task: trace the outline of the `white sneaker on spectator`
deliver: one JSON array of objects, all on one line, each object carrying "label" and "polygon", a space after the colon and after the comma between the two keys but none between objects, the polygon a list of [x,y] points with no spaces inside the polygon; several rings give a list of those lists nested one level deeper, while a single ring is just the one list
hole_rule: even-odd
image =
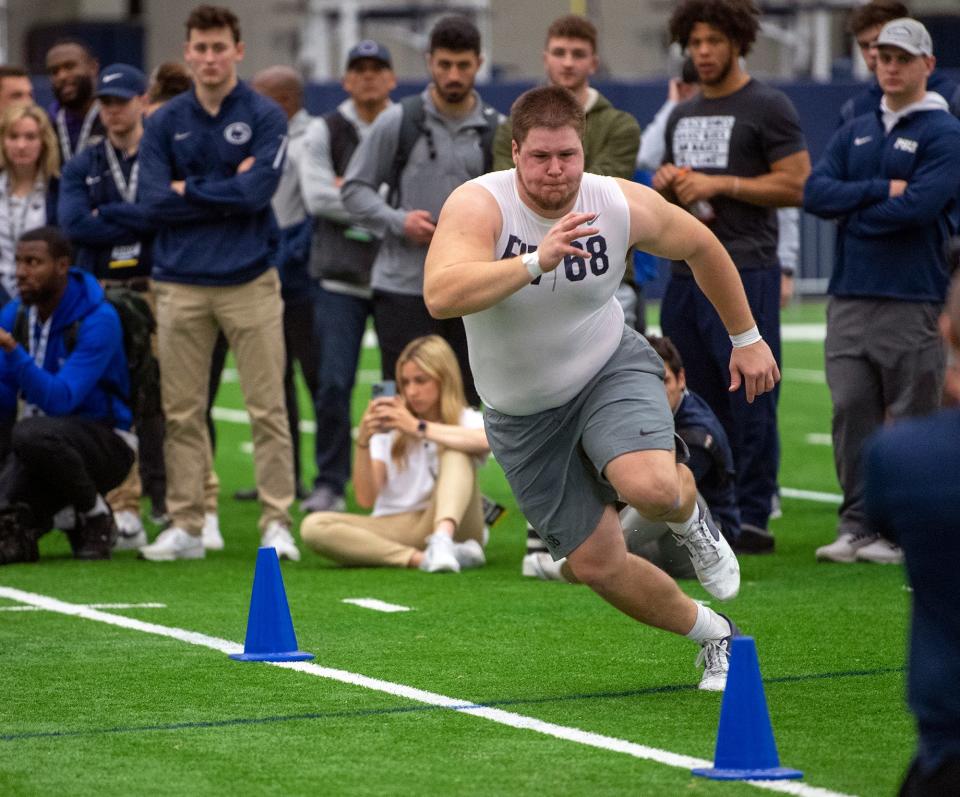
[{"label": "white sneaker on spectator", "polygon": [[75,529],[77,525],[76,513],[73,505],[68,505],[57,511],[52,520],[52,527],[60,530],[64,532],[71,531]]},{"label": "white sneaker on spectator", "polygon": [[112,550],[136,550],[147,545],[148,539],[139,513],[129,510],[123,510],[114,513],[114,519],[118,532],[117,538]]},{"label": "white sneaker on spectator", "polygon": [[857,549],[856,554],[856,560],[862,562],[870,562],[882,564],[902,564],[904,560],[902,549],[884,538],[879,537],[872,542]]},{"label": "white sneaker on spectator", "polygon": [[536,552],[526,554],[522,561],[522,576],[533,577],[547,581],[565,581],[561,571],[562,564],[567,560],[564,558],[555,562],[549,552]]},{"label": "white sneaker on spectator", "polygon": [[686,533],[682,535],[672,532],[677,545],[685,547],[688,552],[699,582],[711,595],[719,600],[730,600],[738,594],[740,583],[740,572],[738,559],[714,522],[707,508],[698,501],[699,518]]},{"label": "white sneaker on spectator", "polygon": [[439,572],[460,572],[461,566],[456,554],[452,538],[448,534],[441,532],[436,532],[427,538],[427,547],[424,552],[424,556],[419,566],[420,570],[430,573]]},{"label": "white sneaker on spectator", "polygon": [[857,551],[877,540],[877,536],[866,532],[844,532],[839,534],[837,540],[832,543],[817,548],[815,554],[817,561],[825,561],[841,563],[851,563],[857,560]]},{"label": "white sneaker on spectator", "polygon": [[454,555],[462,570],[480,567],[486,564],[485,554],[483,548],[479,542],[473,539],[469,539],[463,542],[453,544],[453,549]]},{"label": "white sneaker on spectator", "polygon": [[206,555],[200,535],[192,535],[180,527],[172,526],[161,532],[152,544],[146,545],[140,548],[140,558],[152,561],[172,561],[180,559],[202,559]]},{"label": "white sneaker on spectator", "polygon": [[319,485],[311,491],[311,493],[300,502],[300,507],[303,512],[343,512],[346,508],[346,503],[343,495],[335,493],[333,489],[326,485]]},{"label": "white sneaker on spectator", "polygon": [[300,561],[301,555],[288,528],[279,521],[271,521],[262,535],[261,546],[266,547],[272,547],[276,550],[279,559],[287,559],[293,561]]},{"label": "white sneaker on spectator", "polygon": [[217,512],[206,512],[204,515],[204,521],[201,534],[202,543],[205,550],[220,551],[224,549],[225,545],[223,538],[220,531],[219,518]]},{"label": "white sneaker on spectator", "polygon": [[701,645],[701,649],[696,659],[695,666],[704,665],[704,672],[699,683],[698,688],[705,691],[724,691],[726,684],[729,667],[730,648],[733,637],[740,635],[740,631],[730,619],[720,614],[730,624],[730,635],[719,639],[707,640]]}]

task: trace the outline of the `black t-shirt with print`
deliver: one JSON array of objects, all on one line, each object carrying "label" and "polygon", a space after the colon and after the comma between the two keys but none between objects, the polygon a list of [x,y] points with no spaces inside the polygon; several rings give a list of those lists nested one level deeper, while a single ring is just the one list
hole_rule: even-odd
[{"label": "black t-shirt with print", "polygon": [[[700,95],[676,106],[667,122],[665,161],[709,174],[728,174],[743,177],[753,177],[769,173],[771,164],[807,148],[796,110],[783,92],[752,79],[737,91],[721,98],[706,98]],[[723,244],[740,270],[778,268],[776,209],[739,201],[723,194],[710,199],[716,218],[708,225]],[[674,263],[674,272],[689,273],[688,267],[682,263]]]}]

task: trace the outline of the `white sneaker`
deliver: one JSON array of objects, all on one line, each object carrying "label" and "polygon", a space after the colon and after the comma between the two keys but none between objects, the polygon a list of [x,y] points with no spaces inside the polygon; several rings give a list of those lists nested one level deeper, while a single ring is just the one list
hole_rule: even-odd
[{"label": "white sneaker", "polygon": [[118,530],[118,535],[112,550],[136,550],[148,544],[148,539],[139,513],[129,510],[114,512],[114,520]]},{"label": "white sneaker", "polygon": [[201,534],[202,543],[205,550],[220,551],[224,549],[225,545],[223,538],[220,531],[219,518],[217,512],[208,512],[204,514],[204,521]]},{"label": "white sneaker", "polygon": [[52,527],[60,530],[64,532],[71,531],[75,529],[77,525],[76,513],[73,505],[68,505],[57,511],[52,520]]},{"label": "white sneaker", "polygon": [[526,554],[522,561],[522,575],[526,577],[532,577],[547,581],[566,581],[561,572],[562,564],[566,561],[565,557],[555,562],[549,552],[536,552]]},{"label": "white sneaker", "polygon": [[862,562],[870,562],[882,564],[902,564],[904,560],[902,549],[885,539],[879,537],[872,542],[857,549],[856,554],[856,560]]},{"label": "white sneaker", "polygon": [[180,527],[172,526],[161,532],[152,544],[146,545],[140,548],[140,557],[152,561],[172,561],[180,559],[201,559],[205,557],[205,552],[200,535],[192,535]]},{"label": "white sneaker", "polygon": [[695,666],[704,666],[704,671],[698,686],[699,690],[723,692],[725,688],[729,666],[730,648],[733,637],[740,634],[739,629],[725,615],[720,615],[730,624],[731,634],[720,639],[708,640],[701,645],[701,649],[696,659]]},{"label": "white sneaker", "polygon": [[840,534],[835,542],[817,548],[815,554],[817,561],[825,561],[841,563],[851,563],[857,560],[857,553],[859,549],[869,545],[878,539],[876,535],[865,532],[856,533],[850,532],[845,532]]},{"label": "white sneaker", "polygon": [[716,525],[706,507],[698,501],[699,520],[683,536],[671,531],[678,546],[686,547],[699,582],[711,595],[719,600],[730,600],[738,594],[740,583],[740,570],[736,556]]},{"label": "white sneaker", "polygon": [[261,545],[265,547],[272,547],[276,550],[279,559],[288,559],[292,561],[300,561],[301,555],[288,528],[278,521],[271,521],[262,535]]},{"label": "white sneaker", "polygon": [[344,496],[335,492],[328,485],[320,485],[300,502],[300,508],[304,513],[321,512],[344,512],[346,508],[346,502]]},{"label": "white sneaker", "polygon": [[430,573],[439,572],[460,572],[461,566],[456,556],[453,540],[449,535],[442,532],[436,532],[427,538],[427,547],[424,552],[424,556],[419,566],[420,570]]},{"label": "white sneaker", "polygon": [[486,564],[485,554],[483,548],[479,542],[474,539],[469,539],[463,542],[453,544],[453,549],[454,555],[462,570],[480,567]]}]

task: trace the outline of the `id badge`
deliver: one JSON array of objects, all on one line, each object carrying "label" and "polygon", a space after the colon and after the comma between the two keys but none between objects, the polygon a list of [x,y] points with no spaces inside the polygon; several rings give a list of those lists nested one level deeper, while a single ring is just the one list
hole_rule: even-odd
[{"label": "id badge", "polygon": [[132,268],[138,266],[141,249],[141,244],[138,242],[130,245],[119,245],[112,248],[108,268],[113,269]]}]

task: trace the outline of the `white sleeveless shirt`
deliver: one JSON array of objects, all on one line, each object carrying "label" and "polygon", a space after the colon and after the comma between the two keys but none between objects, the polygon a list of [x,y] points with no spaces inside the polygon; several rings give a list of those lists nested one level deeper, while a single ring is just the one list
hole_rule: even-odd
[{"label": "white sleeveless shirt", "polygon": [[[464,316],[471,367],[478,391],[485,404],[504,414],[525,416],[563,405],[576,396],[612,355],[622,338],[624,315],[614,295],[623,278],[630,233],[630,211],[624,194],[613,178],[585,173],[572,212],[596,212],[599,233],[574,243],[585,250],[583,259],[567,257],[554,269],[488,309]],[[501,260],[533,250],[557,220],[538,216],[520,200],[514,169],[486,174],[470,181],[490,192],[500,208],[503,227],[494,251]]]}]

